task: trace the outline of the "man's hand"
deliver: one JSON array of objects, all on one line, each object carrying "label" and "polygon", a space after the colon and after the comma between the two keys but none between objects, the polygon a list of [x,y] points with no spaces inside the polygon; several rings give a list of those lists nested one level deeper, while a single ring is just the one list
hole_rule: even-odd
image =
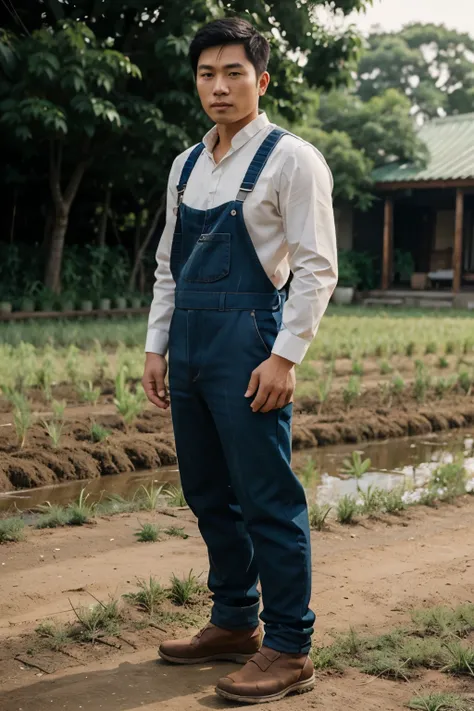
[{"label": "man's hand", "polygon": [[165,383],[165,379],[167,372],[167,362],[164,356],[153,353],[147,353],[146,357],[144,373],[142,380],[142,385],[149,401],[161,409],[167,409],[170,403],[167,389]]},{"label": "man's hand", "polygon": [[257,393],[250,407],[255,412],[266,413],[274,409],[279,409],[292,402],[296,383],[294,363],[282,357],[273,354],[253,371],[245,397],[251,397]]}]

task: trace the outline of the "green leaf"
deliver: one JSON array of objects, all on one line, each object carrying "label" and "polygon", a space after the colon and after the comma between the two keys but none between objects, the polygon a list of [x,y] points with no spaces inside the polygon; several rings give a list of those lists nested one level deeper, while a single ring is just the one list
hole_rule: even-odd
[{"label": "green leaf", "polygon": [[15,128],[15,133],[17,137],[23,140],[27,140],[32,138],[32,135],[30,129],[26,126],[19,126]]}]

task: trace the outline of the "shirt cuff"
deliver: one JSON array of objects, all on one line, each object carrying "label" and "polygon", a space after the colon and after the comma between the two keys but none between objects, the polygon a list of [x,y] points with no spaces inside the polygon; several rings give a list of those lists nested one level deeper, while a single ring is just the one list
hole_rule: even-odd
[{"label": "shirt cuff", "polygon": [[296,364],[300,364],[303,360],[306,353],[311,343],[293,334],[287,329],[282,329],[279,333],[275,341],[272,351],[271,352]]},{"label": "shirt cuff", "polygon": [[167,352],[168,348],[168,343],[169,335],[167,331],[156,329],[150,328],[147,333],[145,348],[145,352],[149,352],[154,353],[165,356]]}]

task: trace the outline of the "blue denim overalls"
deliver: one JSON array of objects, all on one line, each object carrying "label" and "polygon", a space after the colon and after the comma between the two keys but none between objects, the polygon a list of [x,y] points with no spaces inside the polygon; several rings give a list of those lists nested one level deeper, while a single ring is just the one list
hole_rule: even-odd
[{"label": "blue denim overalls", "polygon": [[315,616],[309,608],[311,589],[311,559],[309,526],[304,489],[290,468],[292,405],[266,413],[252,413],[250,399],[244,397],[253,370],[269,357],[281,324],[286,291],[278,291],[267,276],[259,260],[243,219],[243,202],[254,187],[275,145],[286,132],[275,128],[263,142],[250,165],[235,201],[204,211],[191,208],[182,201],[189,176],[204,148],[202,143],[193,150],[185,163],[178,187],[178,214],[171,254],[171,270],[176,284],[175,307],[170,328],[169,353],[171,407],[182,486],[188,503],[198,519],[199,528],[207,546],[210,560],[209,587],[213,594],[212,623],[226,629],[240,629],[258,626],[259,597],[257,584],[260,577],[264,608],[261,618],[265,624],[265,645],[284,653],[308,653]]}]

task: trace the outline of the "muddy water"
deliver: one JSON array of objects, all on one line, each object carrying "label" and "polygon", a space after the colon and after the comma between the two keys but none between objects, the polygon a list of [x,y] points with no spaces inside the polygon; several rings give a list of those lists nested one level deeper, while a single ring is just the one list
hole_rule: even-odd
[{"label": "muddy water", "polygon": [[[371,484],[387,489],[393,488],[404,482],[420,465],[438,460],[444,453],[473,455],[474,430],[456,430],[425,436],[347,445],[330,446],[295,452],[293,458],[293,467],[298,472],[304,468],[313,470],[312,476],[306,477],[304,483],[311,501],[331,502],[346,494],[355,494],[358,486],[366,487]],[[178,485],[179,473],[176,466],[157,470],[118,475],[87,481],[80,480],[37,489],[18,491],[0,495],[0,512],[15,510],[29,510],[47,502],[65,505],[77,498],[84,487],[90,495],[90,502],[99,500],[111,494],[117,494],[130,499],[142,484],[148,485],[152,483]],[[370,458],[371,464],[369,471],[360,481],[340,477],[343,462],[355,450],[359,451],[363,459]]]}]

